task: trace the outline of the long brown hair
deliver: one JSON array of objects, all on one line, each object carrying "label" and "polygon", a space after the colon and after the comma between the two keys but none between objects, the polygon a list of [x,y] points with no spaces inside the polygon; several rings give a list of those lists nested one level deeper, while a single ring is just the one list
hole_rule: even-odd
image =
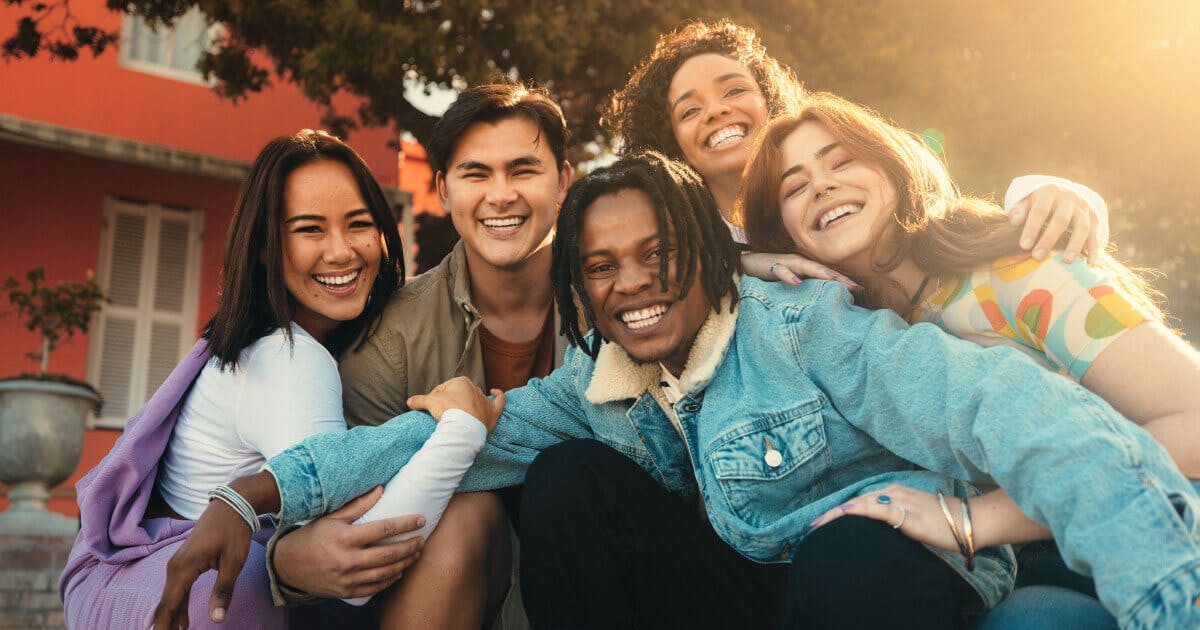
[{"label": "long brown hair", "polygon": [[378,323],[389,297],[405,281],[401,241],[394,216],[383,192],[363,160],[352,148],[328,133],[305,129],[294,135],[274,139],[265,146],[254,162],[236,205],[230,227],[222,270],[218,308],[202,334],[222,368],[235,367],[242,349],[278,328],[283,328],[290,343],[294,304],[283,280],[282,224],[285,217],[284,190],[288,176],[299,167],[323,160],[341,162],[351,171],[374,222],[381,233],[386,252],[363,312],[357,318],[336,327],[325,342],[335,356],[359,340],[359,345]]},{"label": "long brown hair", "polygon": [[[893,226],[897,235],[890,251],[877,252],[871,266],[881,274],[894,269],[908,256],[925,272],[937,277],[959,276],[997,259],[1024,251],[1019,245],[1021,226],[1012,225],[1001,208],[990,201],[962,195],[949,175],[944,163],[913,133],[901,129],[870,110],[836,96],[824,93],[811,95],[797,115],[776,119],[760,134],[744,171],[734,211],[736,221],[745,229],[750,246],[754,251],[806,253],[793,241],[782,221],[779,193],[783,168],[781,145],[803,122],[820,122],[846,151],[855,157],[879,167],[895,187],[898,196]],[[1145,315],[1161,322],[1164,317],[1156,302],[1162,295],[1150,288],[1139,270],[1130,269],[1103,252],[1096,258],[1097,266],[1111,274],[1115,283]],[[864,305],[873,308],[909,301],[896,282],[865,278]]]}]

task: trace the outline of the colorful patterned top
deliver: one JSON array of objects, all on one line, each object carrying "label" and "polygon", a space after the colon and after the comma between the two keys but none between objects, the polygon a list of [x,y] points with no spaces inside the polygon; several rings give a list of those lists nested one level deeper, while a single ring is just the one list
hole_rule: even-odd
[{"label": "colorful patterned top", "polygon": [[1043,261],[1033,260],[1028,252],[1001,258],[962,277],[954,284],[941,287],[912,313],[910,322],[932,322],[955,336],[986,346],[1005,344],[1016,347],[1051,369],[1079,380],[1099,353],[1125,331],[1149,319],[1127,297],[1119,292],[1109,272],[1089,266],[1081,259],[1067,265],[1057,252]]}]

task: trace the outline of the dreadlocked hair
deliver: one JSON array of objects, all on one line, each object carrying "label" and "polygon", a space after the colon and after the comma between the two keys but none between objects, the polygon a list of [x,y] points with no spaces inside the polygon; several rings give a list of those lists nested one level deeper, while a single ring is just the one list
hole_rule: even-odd
[{"label": "dreadlocked hair", "polygon": [[676,252],[675,280],[681,286],[677,301],[686,297],[697,277],[714,311],[718,310],[726,297],[730,297],[729,308],[732,313],[738,296],[735,274],[740,271],[740,255],[710,193],[699,175],[686,164],[673,160],[658,152],[650,151],[627,156],[576,181],[568,191],[557,220],[551,274],[562,325],[561,332],[569,341],[595,359],[604,340],[597,329],[589,343],[586,339],[586,328],[595,328],[596,316],[584,286],[579,245],[585,212],[598,198],[625,190],[640,190],[649,197],[655,209],[660,248],[659,277],[661,291],[667,291],[669,257],[665,255],[672,232],[675,236]]}]

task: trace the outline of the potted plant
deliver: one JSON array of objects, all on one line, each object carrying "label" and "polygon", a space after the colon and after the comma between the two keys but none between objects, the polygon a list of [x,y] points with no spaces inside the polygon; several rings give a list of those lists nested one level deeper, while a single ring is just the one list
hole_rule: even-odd
[{"label": "potted plant", "polygon": [[40,360],[41,372],[0,379],[0,481],[8,485],[11,508],[0,515],[0,533],[64,534],[76,531],[77,521],[46,511],[49,489],[66,480],[78,464],[89,411],[99,412],[101,397],[91,385],[69,377],[48,373],[50,354],[59,344],[88,329],[91,315],[101,308],[105,296],[89,273],[86,282],[65,282],[48,286],[44,281],[44,270],[39,266],[26,273],[25,283],[10,275],[2,286],[14,311],[28,329],[41,335],[40,349],[28,355]]}]

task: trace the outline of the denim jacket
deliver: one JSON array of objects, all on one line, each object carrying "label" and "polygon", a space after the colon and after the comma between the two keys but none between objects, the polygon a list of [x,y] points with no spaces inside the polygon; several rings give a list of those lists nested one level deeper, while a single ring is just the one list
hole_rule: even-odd
[{"label": "denim jacket", "polygon": [[[1101,598],[1124,627],[1200,627],[1200,545],[1195,516],[1200,500],[1159,444],[1084,388],[1039,367],[1011,348],[984,348],[950,337],[930,324],[907,325],[889,310],[869,311],[853,306],[848,292],[835,282],[807,281],[798,288],[743,277],[736,314],[713,314],[699,333],[680,384],[687,394],[672,407],[680,422],[683,440],[650,390],[659,367],[635,365],[616,344],[606,344],[595,361],[577,349],[570,350],[561,369],[510,392],[499,424],[460,489],[466,491],[516,485],[539,450],[570,438],[595,438],[634,459],[670,491],[702,498],[713,529],[738,552],[759,562],[785,562],[817,516],[850,498],[891,482],[930,491],[940,487],[962,494],[973,490],[952,480],[997,481],[1025,513],[1052,529],[1071,568],[1094,575]],[[282,522],[288,523],[325,514],[391,477],[431,434],[435,423],[426,413],[410,412],[380,426],[312,437],[268,462],[280,486]],[[983,551],[974,572],[963,575],[991,607],[1012,588],[1012,552],[1002,547]],[[962,560],[942,554],[957,569]]]}]

